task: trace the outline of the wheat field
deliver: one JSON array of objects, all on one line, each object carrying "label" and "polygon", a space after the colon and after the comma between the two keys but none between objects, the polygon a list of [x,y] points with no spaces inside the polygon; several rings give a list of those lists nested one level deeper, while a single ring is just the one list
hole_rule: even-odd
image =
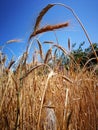
[{"label": "wheat field", "polygon": [[[1,52],[0,57],[0,130],[97,130],[98,128],[98,76],[95,72],[95,68],[90,70],[87,69],[85,65],[82,69],[79,64],[75,60],[72,54],[70,53],[61,46],[50,42],[51,46],[45,55],[42,48],[43,47],[39,40],[36,39],[39,47],[37,51],[39,53],[34,53],[31,63],[27,63],[29,53],[30,45],[32,41],[33,37],[41,33],[55,30],[60,28],[69,27],[69,22],[62,23],[54,25],[50,25],[40,28],[40,23],[43,17],[48,11],[51,8],[57,4],[50,4],[44,8],[39,14],[36,21],[33,33],[30,36],[28,42],[29,42],[26,49],[19,61],[14,71],[13,72],[12,68],[15,63],[16,62],[12,60],[7,66],[5,66],[6,58]],[[57,61],[55,53],[52,49],[56,48],[55,51],[61,51],[70,58],[70,63],[68,63],[69,70],[64,66],[62,66],[61,61]],[[92,48],[94,52],[96,60],[98,60],[95,50]],[[18,42],[12,40],[7,42],[8,45],[12,42]],[[67,8],[71,10],[74,15],[73,10],[68,7]],[[36,57],[40,55],[40,60]],[[68,41],[68,43],[70,49],[70,44]],[[81,27],[85,30],[83,26]]]}]

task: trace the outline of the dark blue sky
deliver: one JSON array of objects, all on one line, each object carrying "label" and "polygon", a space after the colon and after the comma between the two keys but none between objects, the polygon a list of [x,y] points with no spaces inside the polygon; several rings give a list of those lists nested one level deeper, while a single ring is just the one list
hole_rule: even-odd
[{"label": "dark blue sky", "polygon": [[[98,44],[98,1],[96,0],[80,0],[82,1],[77,0],[73,1],[73,0],[28,0],[0,0],[0,46],[4,44],[7,41],[13,39],[20,39],[24,40],[20,43],[15,43],[10,45],[6,45],[8,46],[4,48],[5,50],[3,51],[8,52],[7,47],[11,49],[15,55],[19,56],[23,52],[26,45],[26,42],[28,37],[30,33],[33,29],[36,18],[41,9],[49,3],[55,3],[59,2],[67,5],[71,7],[76,13],[81,20],[86,29],[87,30],[92,42],[97,42]],[[65,7],[56,6],[51,9],[43,19],[41,23],[41,27],[42,26],[49,24],[55,24],[67,21],[70,21],[70,25],[68,28],[62,29],[56,32],[58,38],[59,44],[60,44],[66,48],[67,48],[67,41],[69,37],[71,39],[71,43],[75,43],[76,42],[78,44],[84,41],[86,41],[86,43],[85,47],[89,45],[85,36],[81,28],[77,22],[74,18],[71,12],[64,8]],[[39,36],[39,40],[42,42],[47,40],[56,41],[56,39],[53,32],[49,32],[51,33],[46,33],[42,34]]]}]

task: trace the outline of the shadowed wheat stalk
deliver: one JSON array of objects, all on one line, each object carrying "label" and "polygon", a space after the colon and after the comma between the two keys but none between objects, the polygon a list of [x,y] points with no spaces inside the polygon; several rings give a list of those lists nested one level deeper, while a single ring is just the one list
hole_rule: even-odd
[{"label": "shadowed wheat stalk", "polygon": [[39,40],[37,38],[37,41],[39,48],[41,58],[43,61],[44,57],[42,47],[42,46]]},{"label": "shadowed wheat stalk", "polygon": [[52,48],[51,48],[47,51],[44,61],[44,63],[47,63],[51,54],[52,54]]}]

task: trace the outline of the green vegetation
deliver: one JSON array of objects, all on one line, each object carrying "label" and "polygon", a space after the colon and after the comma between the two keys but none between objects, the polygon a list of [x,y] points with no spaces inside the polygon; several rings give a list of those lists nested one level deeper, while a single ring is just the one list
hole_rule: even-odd
[{"label": "green vegetation", "polygon": [[[97,62],[93,53],[92,48],[91,46],[83,50],[82,46],[86,43],[84,42],[80,44],[78,49],[76,49],[76,51],[73,47],[72,53],[73,54],[76,61],[83,67],[90,58],[90,61],[88,65],[90,67],[91,67],[97,64]],[[98,54],[98,43],[94,43],[92,44],[94,48],[94,51],[95,49],[97,56]],[[73,46],[74,48],[75,44],[73,44]]]}]

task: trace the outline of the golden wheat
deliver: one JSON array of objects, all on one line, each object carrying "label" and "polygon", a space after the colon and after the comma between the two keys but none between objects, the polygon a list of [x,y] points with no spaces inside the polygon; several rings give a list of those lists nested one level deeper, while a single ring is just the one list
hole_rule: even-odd
[{"label": "golden wheat", "polygon": [[[74,130],[72,129],[79,130],[97,130],[98,126],[98,86],[98,75],[94,72],[98,68],[98,64],[93,70],[88,71],[85,66],[93,59],[88,59],[82,70],[79,65],[78,65],[71,54],[61,46],[53,43],[46,53],[44,58],[43,53],[42,45],[38,39],[36,39],[38,44],[40,54],[42,61],[35,65],[31,60],[31,64],[28,63],[28,66],[32,64],[32,67],[28,67],[30,69],[27,69],[27,63],[28,50],[22,55],[16,68],[13,72],[11,68],[15,61],[11,60],[7,67],[5,65],[6,59],[1,53],[0,58],[0,70],[1,70],[3,66],[3,71],[0,71],[0,125],[0,130],[29,130],[31,129],[36,130],[44,130],[48,129],[57,130]],[[69,25],[69,23],[60,24],[47,26],[40,29],[39,28],[40,23],[43,17],[51,7],[57,4],[50,4],[44,8],[40,13],[37,19],[34,30],[30,37],[34,36],[41,33],[52,30],[61,28]],[[69,56],[70,58],[69,70],[66,70],[65,65],[63,69],[59,69],[61,64],[57,63],[56,58],[57,53],[58,55],[58,49],[62,51],[64,54]],[[49,57],[50,59],[52,54],[54,56],[53,62],[53,66],[49,65]],[[68,39],[68,47],[70,51],[70,39]],[[7,43],[16,42],[12,40]],[[46,41],[46,43],[52,43],[47,41]],[[56,47],[53,53],[52,52],[55,47]],[[6,69],[9,71],[6,73]],[[66,8],[70,9],[69,7]],[[25,67],[25,72],[24,70]]]},{"label": "golden wheat", "polygon": [[29,38],[30,39],[38,34],[50,31],[54,31],[53,30],[62,28],[67,27],[69,26],[69,22],[67,22],[65,23],[53,25],[49,25],[45,26],[44,27],[37,30],[32,33]]}]

